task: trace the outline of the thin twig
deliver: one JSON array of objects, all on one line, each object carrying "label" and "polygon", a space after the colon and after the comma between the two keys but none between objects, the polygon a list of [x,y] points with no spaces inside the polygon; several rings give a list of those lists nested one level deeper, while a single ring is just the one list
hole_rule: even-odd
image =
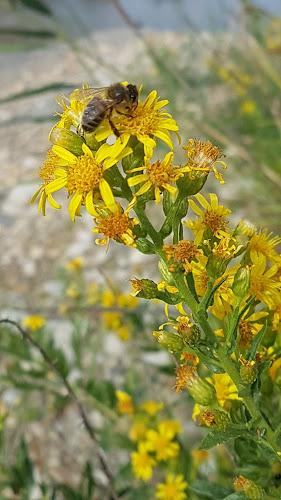
[{"label": "thin twig", "polygon": [[88,418],[88,417],[84,408],[68,381],[42,347],[33,339],[29,333],[22,328],[18,322],[8,319],[0,319],[0,323],[14,325],[21,334],[23,339],[33,346],[37,350],[39,351],[42,357],[49,367],[54,371],[65,387],[69,396],[73,401],[75,403],[84,424],[86,430],[89,436],[96,448],[99,461],[102,468],[108,480],[108,485],[110,494],[113,500],[120,500],[114,488],[114,483],[113,476],[103,455],[103,451],[100,449],[97,437],[94,429]]}]

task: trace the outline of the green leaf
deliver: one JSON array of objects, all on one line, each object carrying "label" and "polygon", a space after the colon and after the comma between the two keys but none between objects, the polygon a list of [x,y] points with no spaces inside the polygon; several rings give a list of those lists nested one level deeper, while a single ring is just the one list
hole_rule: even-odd
[{"label": "green leaf", "polygon": [[48,30],[33,30],[29,29],[7,28],[1,28],[0,35],[2,37],[13,35],[13,36],[38,38],[49,39],[57,38],[55,37],[57,36],[56,32]]},{"label": "green leaf", "polygon": [[194,483],[189,489],[193,492],[199,495],[205,499],[218,500],[222,499],[221,500],[225,499],[226,496],[230,494],[232,490],[231,489],[224,486],[218,485],[220,484],[209,482],[208,480],[202,479],[204,480],[199,480]]},{"label": "green leaf", "polygon": [[246,360],[247,358],[250,362],[251,361],[255,360],[257,349],[262,340],[267,328],[267,323],[266,321],[262,328],[252,341],[251,346],[247,352]]},{"label": "green leaf", "polygon": [[44,15],[52,16],[52,14],[51,10],[47,7],[46,6],[44,2],[40,0],[17,0],[17,4],[18,3],[22,4],[22,6],[27,7],[40,13]]},{"label": "green leaf", "polygon": [[232,440],[238,437],[245,436],[250,437],[248,432],[244,429],[230,429],[226,431],[218,431],[214,430],[209,432],[203,439],[200,445],[199,450],[205,450],[210,449],[215,446],[222,443],[227,441]]}]

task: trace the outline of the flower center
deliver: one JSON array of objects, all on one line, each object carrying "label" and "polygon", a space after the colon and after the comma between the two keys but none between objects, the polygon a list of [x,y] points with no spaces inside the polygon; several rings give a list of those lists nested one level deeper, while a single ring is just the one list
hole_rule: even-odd
[{"label": "flower center", "polygon": [[148,107],[139,102],[137,107],[131,111],[130,115],[119,115],[118,120],[117,129],[122,133],[129,133],[136,136],[141,135],[141,136],[148,135],[154,135],[159,125],[160,118],[160,114],[158,110],[153,109],[152,107]]},{"label": "flower center", "polygon": [[245,320],[241,320],[239,323],[240,341],[239,343],[240,347],[245,347],[245,348],[249,346],[249,342],[253,339],[254,335],[254,330],[252,325],[249,321]]},{"label": "flower center", "polygon": [[223,227],[222,216],[223,215],[219,215],[216,211],[212,210],[206,210],[205,214],[204,212],[203,222],[207,228],[208,227],[213,233],[215,233]]},{"label": "flower center", "polygon": [[182,174],[169,162],[168,164],[164,165],[161,161],[157,160],[156,162],[147,166],[147,172],[153,185],[161,186],[165,183],[171,182],[175,182]]},{"label": "flower center", "polygon": [[128,214],[122,213],[124,214],[111,214],[101,221],[103,222],[98,222],[97,224],[101,232],[107,237],[113,239],[120,237],[130,229],[130,220]]},{"label": "flower center", "polygon": [[39,178],[44,180],[46,184],[50,183],[53,180],[54,172],[58,166],[59,157],[51,151],[47,149],[47,157],[45,161],[44,160],[43,165],[38,172]]},{"label": "flower center", "polygon": [[77,162],[73,165],[69,166],[67,178],[67,184],[66,188],[69,194],[77,193],[85,195],[86,194],[97,187],[103,175],[102,167],[90,156],[85,155],[77,158]]}]

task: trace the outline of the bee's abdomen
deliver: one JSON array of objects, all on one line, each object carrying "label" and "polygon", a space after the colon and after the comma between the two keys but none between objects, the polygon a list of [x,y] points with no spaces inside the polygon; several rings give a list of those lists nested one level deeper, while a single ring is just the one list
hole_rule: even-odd
[{"label": "bee's abdomen", "polygon": [[95,130],[101,123],[106,116],[107,108],[103,100],[97,97],[95,97],[88,103],[84,110],[82,118],[82,127],[85,132],[91,132]]}]

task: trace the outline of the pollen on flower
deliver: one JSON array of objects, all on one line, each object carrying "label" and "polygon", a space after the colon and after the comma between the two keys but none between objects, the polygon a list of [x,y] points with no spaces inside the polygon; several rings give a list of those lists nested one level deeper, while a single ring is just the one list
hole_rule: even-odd
[{"label": "pollen on flower", "polygon": [[194,171],[206,172],[207,175],[211,169],[213,170],[217,179],[219,179],[221,184],[224,184],[225,182],[222,177],[222,174],[218,172],[216,168],[216,164],[222,164],[224,170],[227,167],[224,161],[219,161],[220,158],[225,157],[219,148],[215,146],[209,141],[203,143],[200,141],[195,141],[189,138],[189,146],[183,146],[183,149],[187,151],[187,155],[189,160],[187,164],[189,168],[190,174],[190,179],[194,178]]},{"label": "pollen on flower", "polygon": [[51,151],[52,150],[47,149],[47,157],[43,164],[40,168],[38,172],[38,175],[40,179],[44,180],[46,184],[47,184],[53,180],[54,173],[57,167],[58,167],[59,157]]},{"label": "pollen on flower", "polygon": [[93,189],[97,187],[99,183],[103,176],[103,171],[101,166],[92,157],[87,155],[84,155],[77,158],[77,162],[73,165],[69,165],[66,188],[69,194],[70,195],[74,193],[83,194],[84,196]]},{"label": "pollen on flower", "polygon": [[[168,261],[172,260],[175,263],[179,263],[184,264],[186,268],[188,264],[192,259],[197,258],[203,255],[203,251],[199,249],[194,243],[187,240],[180,240],[179,243],[171,245],[163,245],[163,250],[166,252]],[[173,265],[169,267],[170,272],[171,271],[175,270]]]},{"label": "pollen on flower", "polygon": [[175,389],[176,387],[176,392],[182,392],[182,389],[187,387],[186,386],[188,381],[191,377],[193,377],[196,372],[196,368],[193,366],[189,366],[186,364],[182,364],[176,368],[176,382]]},{"label": "pollen on flower", "polygon": [[256,334],[254,327],[251,323],[252,322],[242,319],[241,319],[239,323],[239,328],[240,336],[239,347],[243,349],[251,347],[250,346],[250,342],[252,341]]},{"label": "pollen on flower", "polygon": [[104,217],[100,216],[99,219],[95,218],[94,220],[97,227],[93,229],[93,233],[102,233],[106,237],[101,240],[96,240],[96,244],[104,244],[108,243],[110,239],[121,240],[126,245],[131,246],[135,246],[135,236],[132,230],[134,226],[138,223],[135,219],[131,219],[126,212],[122,213],[120,206],[118,211],[114,213],[109,213]]}]

